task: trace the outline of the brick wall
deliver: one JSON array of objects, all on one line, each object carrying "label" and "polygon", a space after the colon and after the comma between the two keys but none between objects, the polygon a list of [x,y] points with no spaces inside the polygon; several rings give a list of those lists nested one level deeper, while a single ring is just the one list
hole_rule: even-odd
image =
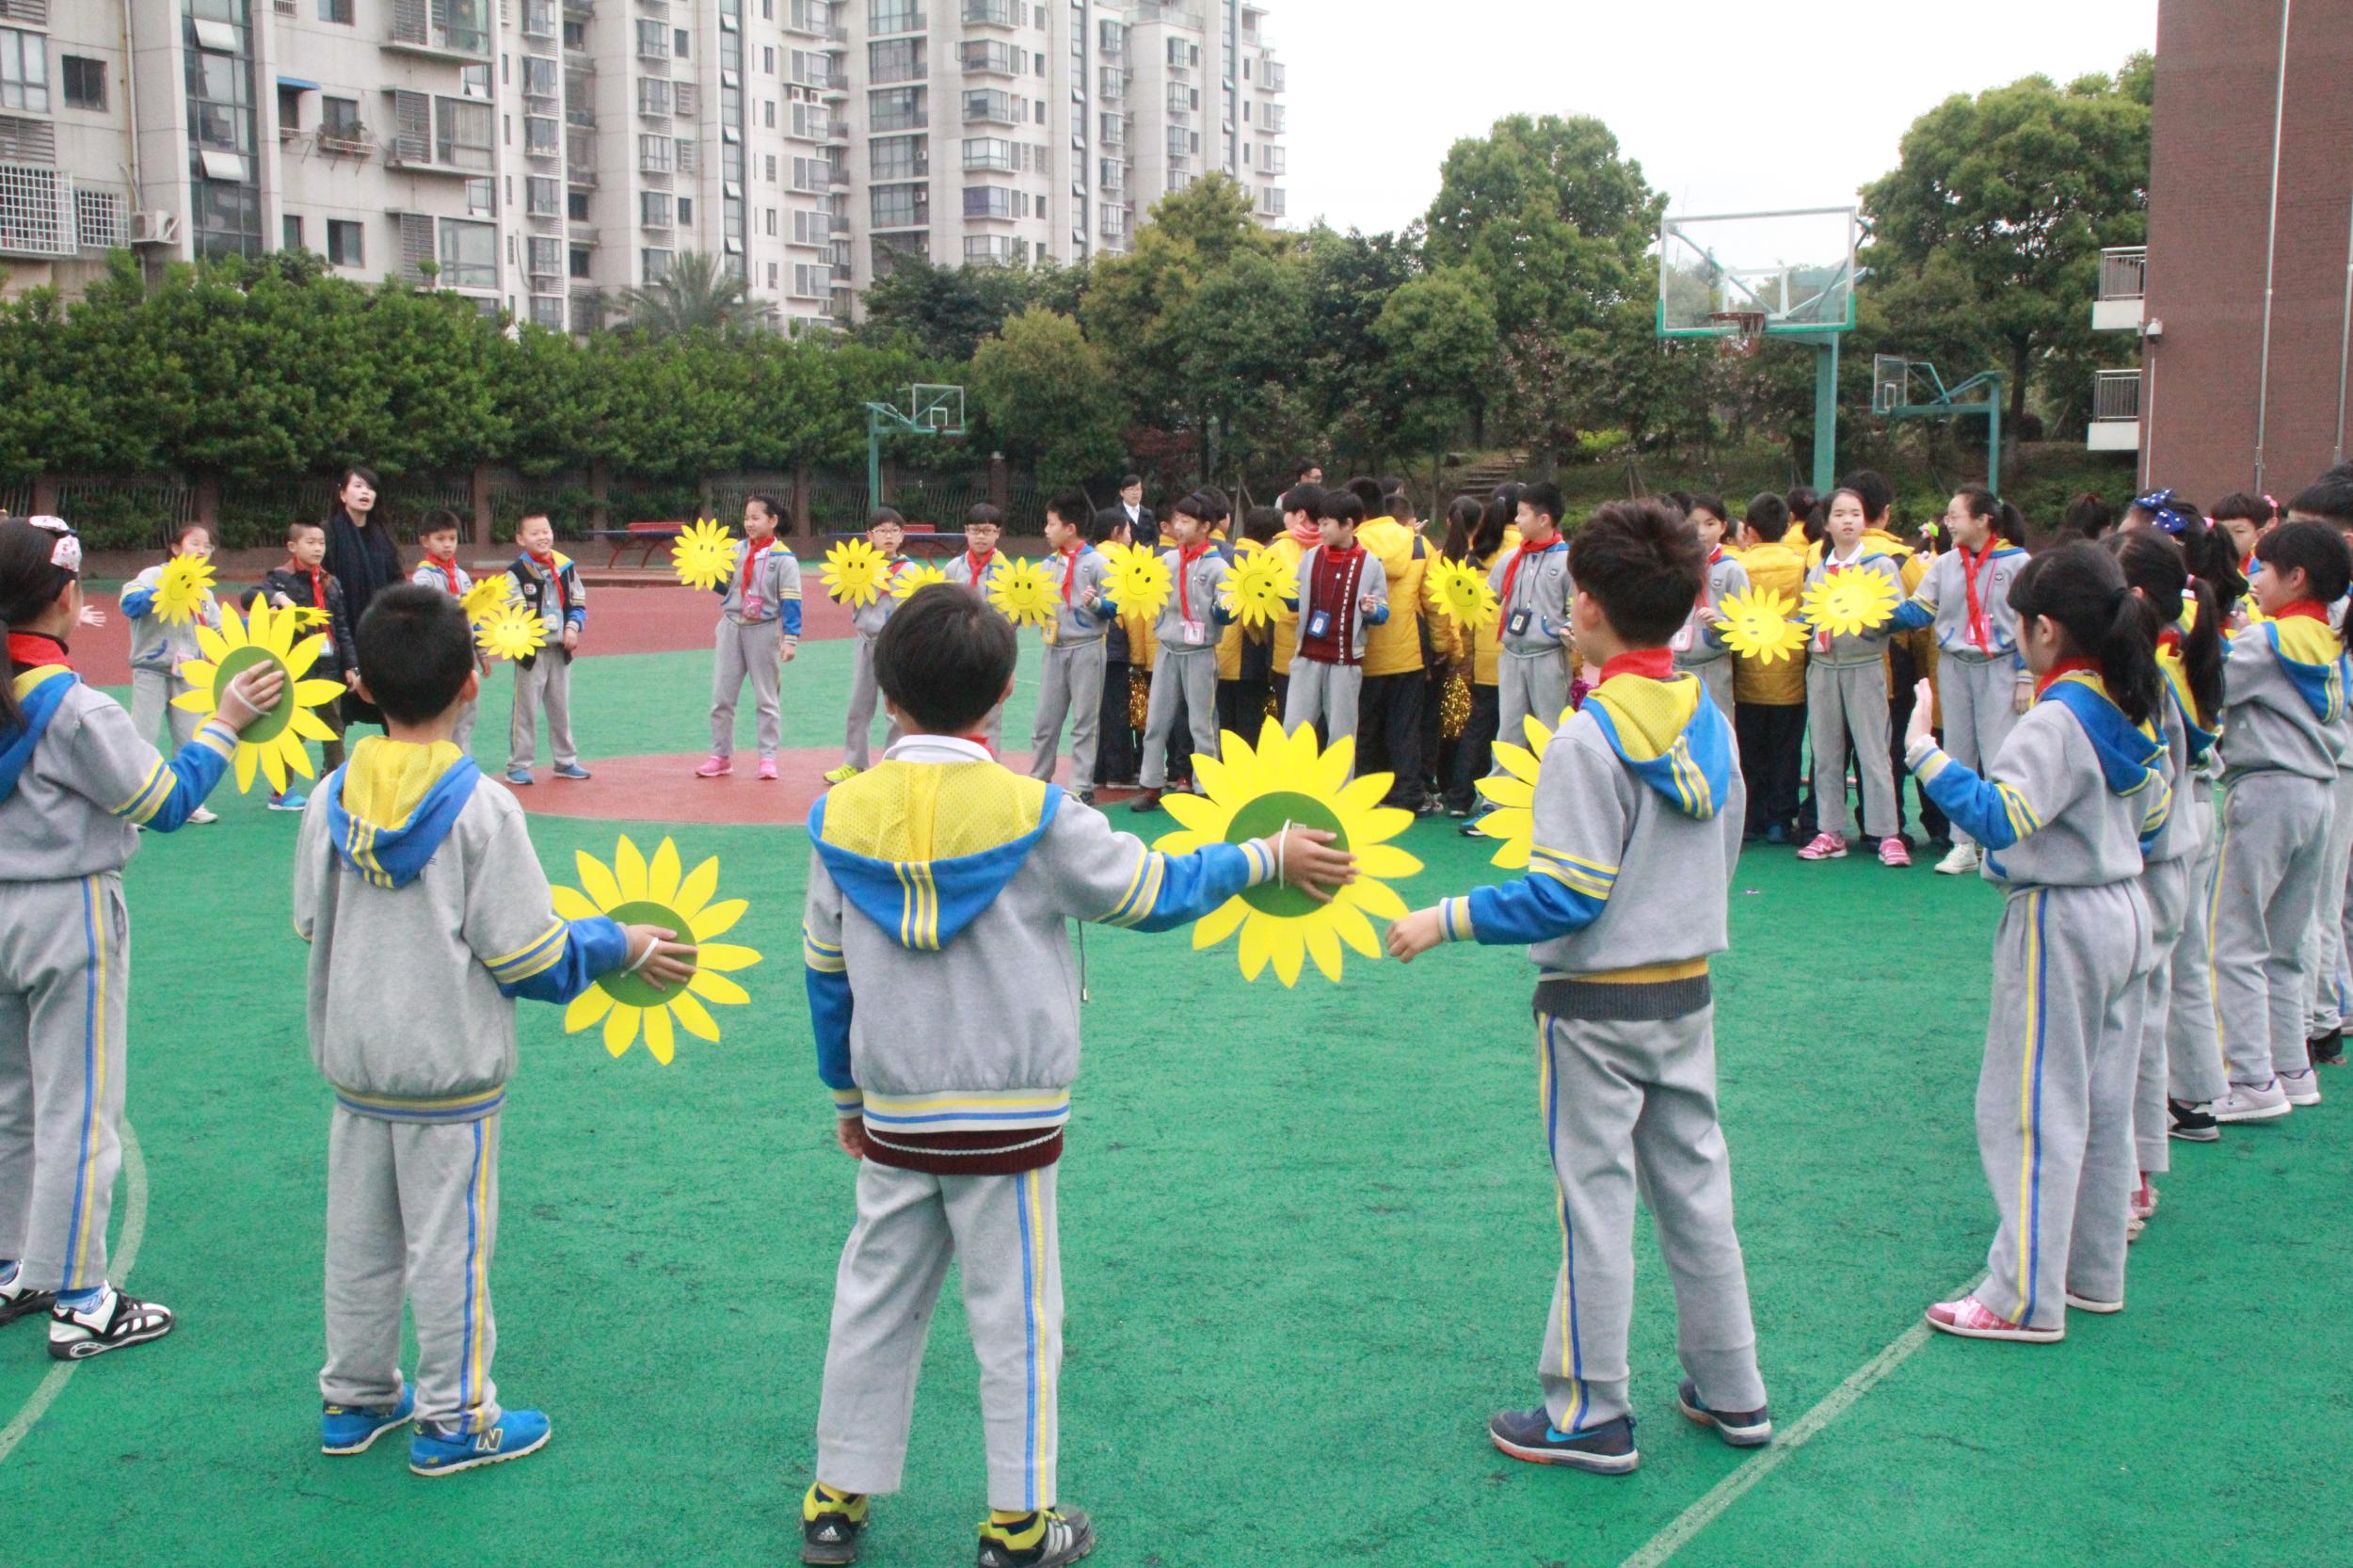
[{"label": "brick wall", "polygon": [[2149,235],[2148,315],[2164,328],[2144,358],[2142,465],[2145,483],[2176,487],[2201,504],[2258,483],[2258,408],[2265,407],[2261,486],[2283,500],[2334,460],[2339,450],[2349,233],[2353,233],[2353,0],[2292,0],[2267,392],[2262,397],[2265,258],[2280,59],[2281,0],[2160,0]]}]

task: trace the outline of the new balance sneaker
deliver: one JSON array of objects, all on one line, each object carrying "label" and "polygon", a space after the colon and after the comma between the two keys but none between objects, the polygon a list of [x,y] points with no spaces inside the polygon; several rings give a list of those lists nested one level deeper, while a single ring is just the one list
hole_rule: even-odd
[{"label": "new balance sneaker", "polygon": [[2204,1143],[2218,1141],[2221,1135],[2215,1117],[2206,1104],[2169,1099],[2169,1136],[2183,1141]]},{"label": "new balance sneaker", "polygon": [[267,802],[267,808],[274,811],[301,812],[307,808],[307,797],[301,793],[287,792],[270,796]]},{"label": "new balance sneaker", "polygon": [[189,824],[210,824],[218,821],[217,815],[201,805],[192,809],[185,820]]},{"label": "new balance sneaker", "polygon": [[1641,1461],[1633,1435],[1635,1421],[1631,1416],[1620,1416],[1595,1427],[1574,1432],[1562,1432],[1553,1426],[1545,1407],[1529,1410],[1498,1412],[1490,1419],[1489,1428],[1492,1444],[1507,1455],[1529,1463],[1570,1467],[1596,1474],[1618,1475],[1632,1472]]},{"label": "new balance sneaker", "polygon": [[48,1311],[56,1304],[54,1291],[33,1289],[24,1284],[21,1265],[11,1264],[5,1282],[0,1282],[0,1325],[32,1315]]},{"label": "new balance sneaker", "polygon": [[761,758],[759,761],[757,769],[757,778],[761,781],[776,781],[779,778],[778,764],[775,758]]},{"label": "new balance sneaker", "polygon": [[1979,852],[1975,845],[1956,844],[1933,868],[1938,874],[1963,875],[1978,872],[1982,866]]},{"label": "new balance sneaker", "polygon": [[1019,1521],[1000,1524],[992,1518],[980,1526],[976,1568],[1057,1568],[1078,1561],[1092,1552],[1097,1541],[1086,1513],[1078,1508],[1051,1508],[1035,1512]]},{"label": "new balance sneaker", "polygon": [[557,765],[552,771],[554,777],[567,780],[587,780],[592,776],[591,772],[576,762]]},{"label": "new balance sneaker", "polygon": [[2282,1072],[2278,1075],[2278,1085],[2290,1106],[2302,1108],[2320,1105],[2323,1097],[2316,1072],[2309,1067],[2299,1072]]},{"label": "new balance sneaker", "polygon": [[506,1409],[495,1423],[474,1433],[456,1432],[438,1423],[418,1422],[410,1448],[409,1470],[419,1476],[437,1477],[518,1459],[545,1446],[552,1432],[546,1414],[533,1409]]},{"label": "new balance sneaker", "polygon": [[415,1410],[413,1389],[404,1388],[396,1404],[384,1407],[359,1407],[324,1403],[321,1427],[321,1452],[332,1456],[355,1455],[365,1451],[382,1435],[408,1421]]},{"label": "new balance sneaker", "polygon": [[2265,1121],[2290,1115],[2294,1107],[2277,1078],[2262,1086],[2232,1084],[2223,1097],[2211,1103],[2211,1112],[2215,1121],[2223,1124]]},{"label": "new balance sneaker", "polygon": [[534,776],[528,769],[510,767],[504,774],[504,780],[510,787],[526,787],[534,785]]},{"label": "new balance sneaker", "polygon": [[727,776],[732,773],[731,758],[713,755],[695,770],[695,776],[705,778]]},{"label": "new balance sneaker", "polygon": [[2064,1292],[2064,1300],[2070,1309],[2100,1315],[2115,1315],[2124,1310],[2125,1303],[2121,1300],[2106,1301],[2081,1296],[2070,1289]]},{"label": "new balance sneaker", "polygon": [[1763,1407],[1745,1413],[1733,1413],[1711,1410],[1701,1404],[1694,1381],[1687,1378],[1679,1384],[1677,1403],[1681,1413],[1695,1424],[1715,1429],[1723,1442],[1734,1448],[1759,1447],[1771,1441],[1772,1429],[1768,1409]]},{"label": "new balance sneaker", "polygon": [[1879,845],[1878,857],[1882,864],[1894,868],[1909,868],[1913,864],[1909,845],[1901,837],[1891,836],[1882,840]]},{"label": "new balance sneaker", "polygon": [[857,776],[862,770],[856,766],[846,762],[840,766],[826,772],[822,776],[826,783],[841,783]]},{"label": "new balance sneaker", "polygon": [[806,1494],[802,1507],[803,1543],[800,1557],[804,1564],[836,1566],[855,1563],[858,1554],[858,1538],[869,1522],[869,1500],[864,1495],[845,1494],[814,1483]]},{"label": "new balance sneaker", "polygon": [[97,1299],[79,1308],[57,1302],[51,1306],[48,1352],[53,1359],[77,1361],[114,1350],[160,1338],[170,1332],[175,1321],[170,1311],[159,1304],[144,1302],[107,1286]]},{"label": "new balance sneaker", "polygon": [[1802,860],[1817,861],[1846,857],[1849,853],[1849,846],[1846,840],[1838,835],[1825,831],[1819,833],[1809,842],[1798,851],[1798,857]]},{"label": "new balance sneaker", "polygon": [[1959,1300],[1934,1304],[1927,1309],[1926,1318],[1931,1329],[1961,1337],[2027,1343],[2055,1343],[2064,1338],[2065,1327],[2035,1328],[2002,1318],[1988,1308],[1973,1294]]}]

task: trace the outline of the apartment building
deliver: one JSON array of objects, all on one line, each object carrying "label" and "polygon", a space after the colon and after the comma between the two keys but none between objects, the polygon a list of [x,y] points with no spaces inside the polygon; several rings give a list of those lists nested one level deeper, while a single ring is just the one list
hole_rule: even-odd
[{"label": "apartment building", "polygon": [[1262,39],[1263,8],[1235,0],[0,0],[0,262],[14,287],[86,281],[118,245],[151,262],[300,246],[360,281],[399,275],[548,327],[589,331],[609,318],[618,291],[660,277],[684,249],[715,255],[787,324],[847,318],[858,291],[904,253],[944,264],[1066,263],[1128,246],[1140,211],[1209,168],[1225,168],[1255,189],[1263,221],[1283,218],[1282,69]]}]

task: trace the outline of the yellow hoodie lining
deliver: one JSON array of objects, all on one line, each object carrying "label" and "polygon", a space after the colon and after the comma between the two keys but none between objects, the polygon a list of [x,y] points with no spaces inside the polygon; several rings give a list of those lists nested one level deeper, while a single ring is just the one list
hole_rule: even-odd
[{"label": "yellow hoodie lining", "polygon": [[463,755],[450,741],[424,744],[392,741],[383,736],[369,736],[357,743],[346,763],[340,800],[346,812],[382,831],[395,831],[405,826],[435,784]]},{"label": "yellow hoodie lining", "polygon": [[1617,675],[1595,689],[1589,699],[1600,701],[1612,719],[1629,760],[1647,761],[1665,756],[1687,728],[1697,709],[1703,688],[1700,679],[1687,673],[1660,682],[1639,675]]}]

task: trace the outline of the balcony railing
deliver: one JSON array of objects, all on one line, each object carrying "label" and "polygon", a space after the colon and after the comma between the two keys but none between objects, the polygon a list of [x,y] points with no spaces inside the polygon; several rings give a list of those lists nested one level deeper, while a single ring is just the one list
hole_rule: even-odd
[{"label": "balcony railing", "polygon": [[2135,370],[2103,370],[2094,372],[2093,402],[2091,417],[2095,422],[2137,422],[2140,412],[2141,372]]},{"label": "balcony railing", "polygon": [[2140,299],[2145,296],[2148,255],[2147,247],[2108,248],[2102,252],[2099,300]]},{"label": "balcony railing", "polygon": [[963,0],[962,16],[966,24],[1016,28],[1020,24],[1016,16],[1015,0]]},{"label": "balcony railing", "polygon": [[475,24],[487,16],[457,6],[425,0],[394,0],[388,44],[400,49],[486,58],[490,55],[490,37],[487,26]]}]

